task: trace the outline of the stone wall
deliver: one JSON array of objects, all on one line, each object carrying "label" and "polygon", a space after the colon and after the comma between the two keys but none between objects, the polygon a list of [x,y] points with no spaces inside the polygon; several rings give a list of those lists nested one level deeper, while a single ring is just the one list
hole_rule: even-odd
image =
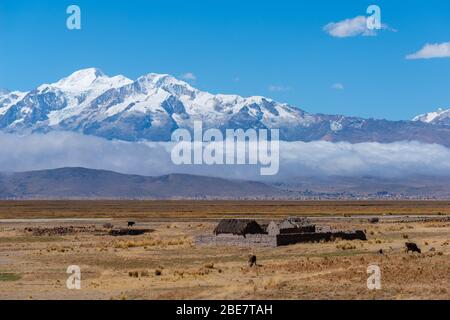
[{"label": "stone wall", "polygon": [[243,247],[250,247],[254,246],[267,247],[277,247],[277,241],[276,236],[270,236],[266,234],[249,234],[245,236],[224,234],[214,236],[216,235],[200,235],[195,238],[195,244],[199,246],[204,245],[221,245]]},{"label": "stone wall", "polygon": [[287,234],[272,235],[264,234],[257,234],[253,235],[249,234],[245,236],[224,234],[215,236],[216,235],[203,235],[195,237],[195,244],[199,246],[202,245],[218,245],[244,247],[250,247],[254,246],[265,247],[273,247],[300,243],[324,241],[332,241],[337,238],[340,238],[344,240],[367,240],[364,232],[360,230],[356,230],[354,231],[335,231],[331,232],[309,233]]},{"label": "stone wall", "polygon": [[315,225],[305,225],[303,226],[296,227],[294,228],[280,229],[280,234],[290,234],[309,233],[314,233],[316,232],[316,228]]},{"label": "stone wall", "polygon": [[277,236],[277,246],[287,245],[299,243],[311,242],[328,241],[332,241],[338,238],[345,240],[367,240],[364,232],[360,230],[355,231],[342,231],[324,232],[310,233],[288,234],[281,234]]}]

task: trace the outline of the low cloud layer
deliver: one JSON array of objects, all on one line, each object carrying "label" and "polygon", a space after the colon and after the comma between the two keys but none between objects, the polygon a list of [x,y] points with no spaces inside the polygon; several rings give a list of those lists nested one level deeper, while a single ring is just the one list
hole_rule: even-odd
[{"label": "low cloud layer", "polygon": [[416,142],[400,142],[388,144],[370,143],[352,144],[348,143],[314,142],[280,142],[280,171],[275,177],[260,177],[260,166],[236,165],[187,165],[177,166],[172,163],[170,155],[172,143],[134,143],[104,140],[100,138],[69,133],[52,133],[48,134],[35,134],[23,137],[16,135],[0,134],[0,172],[24,171],[68,167],[81,167],[111,170],[124,173],[156,176],[171,173],[183,173],[218,176],[227,178],[284,180],[300,176],[322,176],[326,175],[357,176],[365,175],[385,177],[397,177],[421,174],[425,175],[450,176],[450,149],[439,145],[424,144]]}]

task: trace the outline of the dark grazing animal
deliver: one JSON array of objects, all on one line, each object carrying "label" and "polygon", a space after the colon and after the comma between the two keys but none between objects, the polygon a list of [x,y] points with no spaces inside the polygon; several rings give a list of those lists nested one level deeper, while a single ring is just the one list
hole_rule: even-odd
[{"label": "dark grazing animal", "polygon": [[132,221],[129,221],[128,223],[128,227],[133,227],[136,223]]},{"label": "dark grazing animal", "polygon": [[406,242],[405,245],[407,254],[409,251],[414,252],[421,253],[420,247],[419,249],[417,245],[417,244],[410,242]]},{"label": "dark grazing animal", "polygon": [[255,255],[250,254],[248,258],[249,267],[257,266],[256,265],[256,261],[257,259]]}]

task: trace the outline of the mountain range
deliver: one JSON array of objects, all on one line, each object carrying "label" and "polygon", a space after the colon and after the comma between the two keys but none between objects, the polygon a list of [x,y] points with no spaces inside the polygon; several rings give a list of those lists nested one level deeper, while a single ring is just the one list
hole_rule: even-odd
[{"label": "mountain range", "polygon": [[106,138],[128,141],[169,141],[174,130],[178,128],[192,129],[194,121],[202,121],[205,128],[229,129],[270,128],[280,129],[280,139],[288,141],[346,141],[351,143],[370,142],[420,141],[426,143],[436,143],[450,147],[450,110],[439,109],[435,112],[418,116],[412,120],[394,121],[309,113],[297,107],[275,101],[271,99],[259,96],[245,98],[237,95],[213,94],[193,88],[190,84],[165,74],[148,74],[133,80],[120,76],[109,77],[95,67],[78,71],[52,84],[43,84],[29,92],[0,90],[0,132],[24,134],[33,133],[45,133],[53,131],[69,131]]},{"label": "mountain range", "polygon": [[94,200],[101,199],[150,199],[154,200],[183,199],[269,199],[295,200],[302,199],[438,199],[450,199],[450,177],[434,177],[423,176],[400,178],[360,177],[342,177],[338,176],[318,177],[296,177],[289,181],[281,183],[268,183],[226,179],[194,175],[176,174],[152,177],[122,174],[110,171],[89,169],[76,167],[13,173],[0,173],[0,199],[31,200],[88,199]]},{"label": "mountain range", "polygon": [[433,124],[438,125],[445,125],[450,126],[450,109],[446,109],[440,108],[436,110],[438,111],[430,112],[425,114],[419,115],[412,120],[415,121],[419,121],[425,123]]},{"label": "mountain range", "polygon": [[261,198],[281,196],[282,192],[272,186],[257,182],[231,180],[209,177],[191,175],[175,174],[153,177],[122,174],[110,171],[81,168],[60,168],[57,169],[0,174],[0,199],[204,199],[213,198],[222,199]]}]

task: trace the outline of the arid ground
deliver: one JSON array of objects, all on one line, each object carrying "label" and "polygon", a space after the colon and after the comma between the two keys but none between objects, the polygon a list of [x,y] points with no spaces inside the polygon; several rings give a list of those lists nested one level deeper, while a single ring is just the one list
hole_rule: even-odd
[{"label": "arid ground", "polygon": [[[450,298],[450,202],[417,201],[389,202],[330,202],[208,201],[203,202],[187,201],[40,201],[24,202],[0,201],[0,299],[446,299]],[[211,233],[221,217],[246,217],[265,222],[295,215],[308,216],[318,225],[330,225],[337,228],[367,230],[368,241],[337,241],[324,243],[310,243],[274,248],[196,247],[193,242],[195,235]],[[129,220],[137,221],[136,229],[150,229],[148,233],[137,236],[114,237],[108,234],[108,224],[125,228]],[[67,269],[71,264],[81,267],[81,290],[70,290],[66,288]],[[368,265],[378,265],[381,270],[381,290],[367,289]],[[423,253],[405,253],[404,246],[406,241],[415,242]],[[258,266],[251,268],[246,264],[249,253],[256,254]],[[370,223],[369,218],[375,216],[380,218],[380,223]]]}]

